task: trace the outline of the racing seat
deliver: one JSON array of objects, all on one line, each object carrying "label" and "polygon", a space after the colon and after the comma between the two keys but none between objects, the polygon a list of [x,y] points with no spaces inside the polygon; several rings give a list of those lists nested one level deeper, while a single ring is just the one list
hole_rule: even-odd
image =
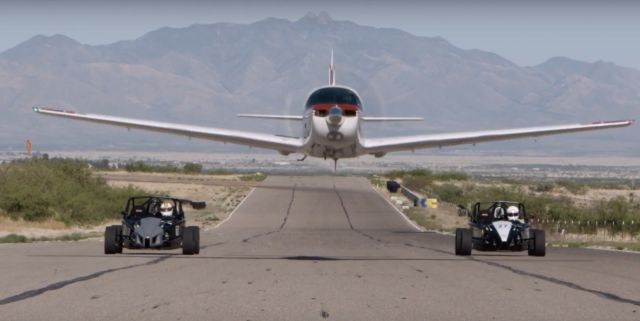
[{"label": "racing seat", "polygon": [[143,216],[145,212],[145,208],[144,205],[137,205],[133,207],[130,214],[133,216]]},{"label": "racing seat", "polygon": [[492,222],[493,221],[493,217],[486,211],[480,211],[478,215],[477,216],[477,220],[479,224],[488,224]]}]

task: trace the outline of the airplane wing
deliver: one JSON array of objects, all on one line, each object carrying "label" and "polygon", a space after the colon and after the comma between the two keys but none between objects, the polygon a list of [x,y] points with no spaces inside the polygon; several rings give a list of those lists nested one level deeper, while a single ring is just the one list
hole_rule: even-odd
[{"label": "airplane wing", "polygon": [[633,124],[635,120],[625,120],[623,121],[618,121],[596,122],[592,123],[534,127],[515,129],[494,130],[440,134],[397,137],[381,138],[373,138],[363,139],[362,146],[368,154],[373,154],[377,156],[382,156],[389,152],[456,145],[465,144],[472,144],[484,142],[550,135],[603,129],[629,126]]},{"label": "airplane wing", "polygon": [[304,144],[303,140],[299,138],[288,137],[257,133],[222,129],[178,124],[146,120],[141,120],[103,115],[79,113],[70,111],[33,107],[34,111],[40,114],[67,118],[90,122],[119,126],[127,128],[133,128],[165,133],[168,133],[228,143],[238,144],[275,150],[285,154],[298,152]]},{"label": "airplane wing", "polygon": [[364,116],[360,118],[364,121],[423,121],[424,119],[425,118],[419,117],[370,117]]},{"label": "airplane wing", "polygon": [[277,115],[257,114],[239,114],[236,116],[246,118],[251,118],[272,119],[293,120],[303,120],[303,116],[299,115]]}]

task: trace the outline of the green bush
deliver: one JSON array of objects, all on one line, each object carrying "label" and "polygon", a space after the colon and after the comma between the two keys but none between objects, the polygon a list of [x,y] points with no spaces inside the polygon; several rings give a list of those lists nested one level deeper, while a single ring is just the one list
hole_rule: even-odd
[{"label": "green bush", "polygon": [[182,168],[172,165],[155,165],[146,163],[142,161],[136,161],[134,162],[130,162],[125,165],[125,170],[129,172],[145,172],[149,173],[153,172],[160,173],[179,173],[194,174],[198,174],[203,172],[203,166],[197,163],[187,162]]},{"label": "green bush", "polygon": [[193,163],[186,163],[183,168],[183,170],[185,173],[194,174],[201,173],[203,168],[201,164]]},{"label": "green bush", "polygon": [[587,189],[587,188],[584,184],[580,184],[574,181],[566,180],[559,180],[554,183],[557,185],[564,188],[568,191],[573,194],[577,194],[581,195],[586,193]]},{"label": "green bush", "polygon": [[267,176],[267,175],[260,173],[256,173],[254,174],[250,174],[242,175],[238,178],[242,181],[251,181],[260,182],[265,180]]},{"label": "green bush", "polygon": [[173,173],[180,172],[180,169],[178,167],[171,165],[151,165],[146,163],[142,161],[137,161],[133,162],[130,162],[125,165],[125,170],[129,172],[152,172]]},{"label": "green bush", "polygon": [[428,190],[433,185],[434,181],[465,181],[469,180],[469,176],[465,173],[452,171],[448,172],[435,172],[425,169],[415,169],[410,171],[400,170],[387,172],[384,176],[394,179],[401,179],[403,183],[402,184],[408,188],[415,191],[421,191]]},{"label": "green bush", "polygon": [[404,176],[402,180],[402,185],[403,185],[412,190],[416,191],[420,191],[426,189],[433,184],[433,180],[432,176]]},{"label": "green bush", "polygon": [[546,193],[551,192],[554,190],[555,186],[554,184],[545,182],[541,182],[534,185],[530,186],[531,191]]},{"label": "green bush", "polygon": [[0,243],[26,243],[30,241],[26,236],[14,234],[10,234],[3,237],[0,237]]},{"label": "green bush", "polygon": [[62,159],[31,159],[12,162],[0,166],[0,214],[15,219],[21,218],[27,221],[38,221],[53,219],[69,225],[99,223],[109,219],[118,218],[127,198],[134,194],[145,194],[140,190],[132,187],[122,188],[111,187],[102,179],[93,175],[85,161]]}]

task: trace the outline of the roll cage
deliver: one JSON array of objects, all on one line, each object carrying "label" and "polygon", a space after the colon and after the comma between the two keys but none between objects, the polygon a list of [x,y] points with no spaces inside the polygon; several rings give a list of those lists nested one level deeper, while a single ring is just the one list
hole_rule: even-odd
[{"label": "roll cage", "polygon": [[471,223],[480,224],[488,224],[496,220],[493,214],[497,207],[502,207],[506,211],[507,208],[511,206],[517,206],[520,213],[520,217],[524,220],[524,224],[529,222],[529,218],[527,214],[525,206],[523,203],[506,201],[488,201],[486,202],[479,202],[475,203],[469,215]]},{"label": "roll cage", "polygon": [[160,196],[136,196],[128,199],[127,203],[123,212],[122,213],[124,219],[143,218],[143,217],[156,216],[159,214],[159,206],[165,201],[171,201],[174,205],[174,213],[172,217],[176,219],[183,219],[184,217],[183,203],[191,205],[195,209],[202,209],[206,207],[206,202],[197,202],[189,200]]}]

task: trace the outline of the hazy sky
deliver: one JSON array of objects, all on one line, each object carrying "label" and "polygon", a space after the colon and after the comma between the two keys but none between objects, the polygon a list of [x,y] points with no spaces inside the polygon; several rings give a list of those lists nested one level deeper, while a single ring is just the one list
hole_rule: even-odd
[{"label": "hazy sky", "polygon": [[326,11],[335,19],[352,21],[365,25],[397,28],[418,35],[443,37],[455,45],[464,49],[476,48],[494,52],[521,65],[536,65],[553,56],[564,56],[587,61],[605,60],[640,69],[640,1],[412,1],[335,1],[331,0],[299,1],[145,1],[12,1],[0,1],[0,51],[4,51],[37,34],[64,34],[86,44],[104,44],[138,37],[147,32],[164,26],[184,27],[194,23],[234,22],[243,23],[252,22],[270,16],[296,20],[310,11]]}]

